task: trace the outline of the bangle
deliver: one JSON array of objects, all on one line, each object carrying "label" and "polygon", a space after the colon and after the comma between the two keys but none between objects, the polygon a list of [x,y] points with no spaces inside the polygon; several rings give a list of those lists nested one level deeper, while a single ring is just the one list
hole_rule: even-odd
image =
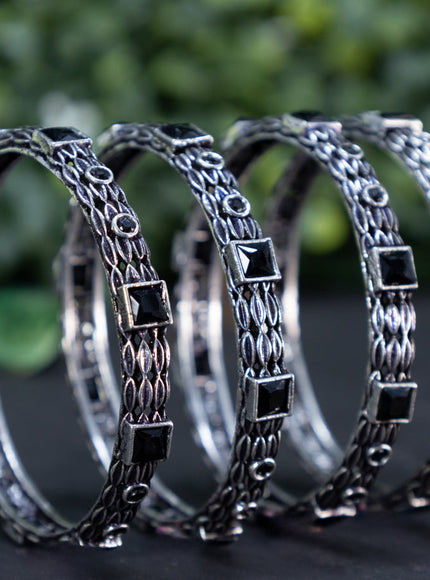
[{"label": "bangle", "polygon": [[[101,157],[118,177],[130,161],[146,151],[157,154],[179,173],[188,184],[205,215],[207,225],[199,233],[200,239],[208,241],[212,233],[226,276],[227,288],[237,328],[237,344],[239,355],[238,407],[235,430],[229,456],[223,464],[223,474],[218,488],[203,507],[195,510],[177,498],[159,482],[153,482],[151,493],[139,515],[140,521],[164,533],[186,536],[196,535],[207,541],[231,541],[242,532],[242,522],[254,509],[275,466],[282,421],[291,411],[293,379],[284,367],[280,320],[280,308],[273,291],[274,281],[280,277],[270,238],[262,238],[259,226],[251,216],[249,203],[237,189],[237,183],[231,173],[225,170],[223,158],[211,149],[213,138],[191,125],[147,124],[116,124],[101,136]],[[209,375],[206,381],[193,383],[192,388],[200,402],[207,400],[214,386]],[[96,308],[77,308],[75,313],[81,327],[93,319]],[[89,390],[81,407],[84,419],[94,414],[94,405]],[[100,399],[109,397],[103,370],[99,365],[98,372]],[[103,434],[93,420],[88,431],[94,450],[98,451],[95,435],[101,439]],[[276,391],[282,402],[282,408],[270,406],[270,391]],[[200,258],[205,261],[207,245],[202,244]],[[92,284],[86,289],[89,297],[93,288]],[[105,351],[100,360],[106,360],[109,354]],[[104,439],[105,446],[110,447],[109,437]],[[200,350],[199,364],[205,363]],[[255,410],[250,414],[246,411],[251,407]],[[263,411],[261,401],[267,404]],[[185,304],[179,304],[180,311]]]},{"label": "bangle", "polygon": [[[0,414],[0,513],[6,533],[19,543],[66,543],[85,546],[109,548],[121,546],[123,535],[136,512],[140,501],[145,495],[157,461],[167,457],[172,423],[166,419],[165,404],[168,394],[167,361],[151,379],[140,360],[130,355],[134,344],[138,344],[148,352],[148,367],[154,368],[161,352],[166,352],[165,327],[157,324],[148,329],[136,328],[121,314],[116,317],[119,344],[122,355],[122,398],[126,400],[132,385],[141,389],[147,400],[156,387],[153,379],[162,380],[166,386],[164,394],[157,402],[157,407],[142,409],[137,417],[138,404],[122,405],[111,419],[114,442],[108,464],[106,479],[99,496],[87,515],[79,523],[69,523],[59,516],[35,487],[22,468],[8,432],[4,416]],[[121,310],[133,294],[157,288],[165,317],[163,324],[170,322],[168,299],[164,283],[159,280],[149,261],[149,252],[140,232],[139,223],[123,192],[114,181],[112,171],[98,161],[91,149],[92,140],[79,131],[69,128],[40,128],[25,127],[0,131],[0,166],[2,174],[21,156],[31,157],[51,171],[71,193],[76,209],[89,224],[88,235],[94,248],[98,247],[103,267],[107,275],[115,313]],[[85,285],[90,273],[85,270],[85,249],[82,247],[82,261],[73,265],[76,280]],[[120,233],[121,223],[134,223],[135,235],[124,244]],[[91,373],[91,340],[89,336],[84,346],[88,354],[86,372]]]},{"label": "bangle", "polygon": [[[341,136],[341,124],[318,115],[297,114],[236,123],[226,137],[225,154],[229,167],[237,178],[265,150],[278,141],[295,145],[306,154],[299,157],[295,166],[285,177],[283,185],[289,185],[290,195],[278,195],[273,206],[270,220],[271,232],[284,277],[282,281],[283,302],[286,307],[286,346],[290,346],[290,314],[293,327],[297,329],[297,309],[291,308],[291,303],[298,300],[296,222],[318,164],[327,170],[340,190],[351,220],[358,246],[365,287],[369,332],[369,355],[363,402],[351,441],[340,462],[336,464],[337,453],[330,453],[336,446],[326,443],[327,429],[312,393],[307,392],[309,382],[302,391],[302,372],[297,372],[296,412],[287,426],[295,444],[305,448],[305,461],[318,462],[325,467],[334,466],[330,476],[318,490],[296,503],[286,502],[285,510],[292,514],[309,514],[319,520],[354,515],[365,506],[368,492],[382,466],[387,463],[401,423],[409,422],[412,415],[417,385],[411,381],[409,371],[414,355],[413,334],[415,319],[410,293],[417,285],[412,253],[398,234],[397,218],[388,205],[388,194],[378,181],[359,147]],[[292,353],[296,356],[298,339],[292,331]],[[295,373],[303,363],[300,357],[291,363]],[[309,414],[307,410],[308,400],[312,403]]]},{"label": "bangle", "polygon": [[[389,152],[407,169],[416,180],[422,191],[428,204],[430,204],[430,175],[428,164],[430,157],[430,134],[424,131],[422,121],[408,114],[387,114],[371,111],[342,119],[342,126],[346,134],[358,139],[364,139]],[[424,508],[430,506],[430,460],[427,460],[421,468],[406,482],[386,495],[371,499],[381,506],[393,509],[406,508]]]}]

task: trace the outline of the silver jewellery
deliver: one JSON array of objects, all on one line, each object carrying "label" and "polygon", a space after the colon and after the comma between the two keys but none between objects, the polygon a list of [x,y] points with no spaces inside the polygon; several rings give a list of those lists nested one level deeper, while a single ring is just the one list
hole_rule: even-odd
[{"label": "silver jewellery", "polygon": [[[204,506],[197,510],[183,503],[159,482],[153,481],[151,491],[138,517],[140,521],[162,532],[185,536],[196,535],[207,541],[232,541],[242,532],[242,523],[254,510],[274,469],[283,418],[291,413],[293,378],[284,367],[280,307],[273,288],[280,276],[271,240],[262,237],[260,227],[250,214],[249,202],[237,189],[237,182],[231,173],[224,169],[224,159],[211,149],[213,138],[190,124],[171,124],[115,124],[101,136],[101,159],[119,176],[131,160],[147,151],[157,154],[179,173],[189,185],[205,216],[195,236],[198,241],[198,252],[190,259],[197,274],[207,260],[212,236],[215,241],[226,276],[228,295],[233,308],[238,352],[238,400],[236,422],[229,454],[223,457],[219,487]],[[106,342],[104,333],[95,350],[91,379],[97,383],[97,396],[93,395],[92,383],[76,384],[76,373],[72,373],[80,407],[92,445],[102,465],[106,466],[105,458],[112,444],[111,434],[105,429],[106,419],[114,413],[116,404]],[[193,350],[195,357],[190,362],[201,370],[207,366],[205,347],[195,330],[208,304],[207,300],[192,300],[201,293],[200,285],[207,291],[210,281],[197,275],[191,293],[191,299],[180,300],[178,306],[179,342],[187,335],[194,336]],[[65,323],[70,318],[79,321],[76,328],[105,326],[102,294],[96,278],[89,279],[82,297],[77,296],[78,287],[72,277],[67,277],[66,284],[67,303],[75,310],[72,317],[65,316]],[[205,414],[214,389],[213,378],[209,372],[184,386],[195,394],[194,407]],[[72,367],[84,366],[85,354],[82,350],[72,355]],[[124,393],[124,403],[141,397],[140,393],[131,390]],[[130,350],[130,360],[146,360],[144,352]],[[75,254],[76,237],[68,251],[68,261]],[[127,240],[129,225],[123,225],[123,234]],[[126,320],[130,318],[130,308],[125,307]],[[153,396],[157,398],[159,389],[155,386]]]},{"label": "silver jewellery", "polygon": [[[366,140],[391,153],[412,175],[418,183],[429,205],[430,203],[430,171],[429,167],[430,155],[430,134],[424,131],[422,121],[408,114],[386,114],[375,111],[370,111],[342,119],[342,126],[345,133],[353,138]],[[424,508],[430,506],[430,460],[427,460],[420,470],[416,473],[403,485],[386,496],[377,499],[384,507],[397,508]]]},{"label": "silver jewellery", "polygon": [[[311,472],[328,477],[318,490],[297,503],[285,502],[287,512],[297,515],[308,514],[320,520],[353,515],[365,505],[368,492],[380,469],[388,460],[401,423],[409,423],[414,407],[416,384],[411,382],[409,370],[414,356],[413,332],[415,325],[414,309],[411,303],[411,291],[418,286],[411,249],[404,245],[398,231],[397,218],[388,205],[388,195],[378,181],[359,147],[341,136],[341,124],[318,115],[297,114],[265,118],[255,121],[238,121],[226,135],[224,150],[228,166],[238,178],[262,152],[277,142],[289,143],[298,146],[303,152],[278,186],[269,221],[269,226],[283,276],[279,287],[285,307],[285,334],[286,350],[291,353],[291,366],[296,375],[297,386],[294,415],[288,423],[288,432],[295,445],[302,450],[304,462]],[[324,422],[306,373],[301,352],[298,319],[298,297],[297,220],[318,165],[322,166],[330,173],[340,190],[350,216],[358,246],[365,287],[369,334],[369,350],[367,376],[363,402],[351,441],[345,453],[341,454]],[[273,489],[272,499],[283,505],[279,492]]]},{"label": "silver jewellery", "polygon": [[[0,415],[0,514],[4,531],[17,542],[44,543],[58,542],[92,547],[113,548],[121,545],[122,538],[135,514],[141,499],[145,496],[157,462],[166,458],[168,454],[172,424],[166,417],[165,404],[168,397],[168,348],[165,339],[166,324],[170,323],[171,317],[165,283],[159,280],[149,261],[149,251],[140,233],[139,223],[123,192],[115,182],[111,170],[99,162],[91,149],[92,140],[79,131],[69,128],[23,128],[0,131],[0,166],[2,175],[21,155],[31,157],[47,168],[66,186],[74,200],[72,204],[85,226],[81,231],[72,226],[68,238],[78,240],[74,256],[64,255],[71,260],[65,271],[66,276],[73,276],[77,296],[84,293],[94,273],[91,268],[97,250],[107,277],[116,319],[122,366],[122,404],[117,406],[116,414],[109,417],[113,443],[110,456],[106,457],[107,475],[99,497],[87,515],[77,524],[69,523],[57,514],[35,487],[22,468],[10,437],[3,414]],[[92,371],[97,344],[92,335],[99,336],[99,327],[93,328],[89,322],[79,328],[76,318],[69,319],[74,309],[67,303],[65,314],[65,326],[81,337],[81,342],[70,344],[70,333],[65,336],[64,345],[69,354],[83,353],[82,366],[75,369],[74,382],[86,382],[95,398],[97,391],[96,377]],[[132,231],[132,235],[124,238],[123,231]],[[102,272],[100,262],[97,267]]]}]

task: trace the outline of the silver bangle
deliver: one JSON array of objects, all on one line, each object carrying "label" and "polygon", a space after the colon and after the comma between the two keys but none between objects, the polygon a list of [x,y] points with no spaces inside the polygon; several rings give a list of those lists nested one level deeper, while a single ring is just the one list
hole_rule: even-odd
[{"label": "silver bangle", "polygon": [[[147,124],[114,124],[100,139],[102,147],[100,158],[119,176],[132,159],[147,151],[156,154],[177,170],[190,187],[206,218],[206,226],[199,233],[202,240],[213,235],[225,271],[229,298],[233,307],[239,356],[238,409],[231,451],[222,466],[223,472],[219,487],[204,506],[196,510],[185,504],[159,482],[154,481],[147,501],[139,514],[140,521],[162,532],[185,536],[197,535],[206,541],[232,541],[242,532],[242,523],[254,510],[275,467],[275,458],[278,451],[282,419],[291,413],[293,378],[284,367],[280,307],[273,290],[274,282],[280,276],[270,239],[262,238],[259,226],[250,214],[249,203],[237,189],[237,183],[231,173],[225,170],[223,158],[211,149],[212,137],[190,125]],[[109,449],[112,443],[110,437],[100,429],[97,419],[98,400],[94,402],[88,389],[78,387],[80,398],[79,402],[92,444],[102,464],[106,465],[100,445]],[[89,322],[102,325],[100,298],[95,297],[94,287],[91,283],[86,290],[86,297],[82,304],[91,304],[90,308],[81,307],[76,299],[70,302],[81,327]],[[100,342],[95,358],[102,362],[97,371],[99,398],[112,401],[108,407],[112,411],[116,404],[111,396],[108,359],[107,345]],[[187,385],[204,405],[213,387],[210,377],[205,381]],[[271,404],[272,391],[278,392],[278,402]],[[72,355],[72,365],[80,365],[82,360]],[[180,332],[190,333],[192,329],[185,324]],[[180,302],[179,311],[187,306]],[[205,260],[203,249],[200,258]],[[198,256],[194,263],[199,267]]]},{"label": "silver bangle", "polygon": [[[411,174],[416,180],[428,204],[430,204],[430,171],[429,167],[430,153],[430,134],[424,131],[422,122],[411,115],[405,114],[388,114],[375,111],[370,111],[358,115],[342,118],[342,124],[345,134],[359,140],[363,139],[370,142],[392,154]],[[406,508],[425,508],[430,506],[430,460],[427,460],[421,468],[405,483],[384,496],[375,497],[375,502],[381,506],[393,509]]]},{"label": "silver bangle", "polygon": [[[0,415],[0,511],[3,527],[9,536],[20,543],[66,543],[87,546],[109,548],[120,546],[129,522],[133,519],[141,499],[145,496],[157,462],[167,456],[172,425],[165,416],[165,404],[168,397],[168,356],[156,375],[153,370],[162,353],[168,353],[165,338],[166,324],[170,322],[170,311],[164,283],[159,280],[149,261],[149,252],[139,230],[139,223],[123,192],[115,182],[112,171],[100,162],[91,150],[92,140],[79,131],[69,128],[24,128],[0,131],[0,165],[2,173],[21,156],[31,157],[51,171],[71,193],[75,210],[90,227],[86,226],[88,241],[91,237],[91,260],[97,249],[109,281],[109,288],[115,311],[120,313],[116,318],[119,343],[122,355],[122,393],[124,402],[112,418],[113,447],[107,461],[107,477],[97,500],[86,516],[79,523],[70,523],[59,516],[34,486],[22,467],[9,435],[4,416]],[[163,325],[138,325],[128,310],[128,301],[138,293],[149,293],[158,291],[164,318]],[[140,390],[147,401],[154,392],[156,380],[162,380],[165,386],[164,396],[159,398],[156,406],[142,406],[138,400],[128,405],[131,385]],[[70,267],[80,284],[85,284],[92,273],[84,269],[88,251],[83,244]],[[86,363],[81,372],[90,380],[93,348],[90,329],[81,329],[87,336],[82,346],[86,353]],[[133,237],[125,241],[113,225],[131,222],[137,226]],[[130,351],[138,346],[147,353],[146,365],[151,366],[152,378],[142,363],[144,359],[131,356]]]},{"label": "silver bangle", "polygon": [[[288,432],[295,445],[303,448],[304,461],[310,470],[317,474],[315,463],[326,478],[319,489],[297,503],[282,498],[282,494],[274,488],[271,499],[292,515],[308,515],[319,520],[354,515],[365,505],[368,492],[380,469],[389,459],[400,424],[411,419],[417,385],[410,381],[409,369],[415,354],[412,335],[415,325],[414,311],[411,303],[411,290],[417,287],[413,258],[410,248],[404,245],[397,231],[397,218],[387,204],[388,195],[376,179],[373,170],[364,158],[361,149],[341,136],[341,124],[319,116],[286,115],[257,121],[238,121],[226,135],[224,152],[229,167],[238,178],[260,154],[278,141],[295,145],[307,155],[299,158],[299,164],[285,176],[283,186],[289,186],[291,194],[287,196],[283,192],[273,203],[269,231],[272,236],[283,276],[282,287],[287,332],[285,333],[286,351],[292,355],[291,365],[297,380],[294,416],[288,421]],[[303,370],[302,359],[298,350],[297,240],[295,233],[297,219],[306,197],[306,190],[318,164],[328,171],[341,191],[352,222],[361,258],[361,265],[366,289],[366,304],[369,324],[369,365],[363,403],[349,448],[339,458],[338,448],[330,435]],[[300,159],[307,158],[307,172],[300,166]]]}]

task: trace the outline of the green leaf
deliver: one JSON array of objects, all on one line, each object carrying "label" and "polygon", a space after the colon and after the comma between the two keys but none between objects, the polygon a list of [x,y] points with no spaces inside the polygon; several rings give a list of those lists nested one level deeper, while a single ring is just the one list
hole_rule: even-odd
[{"label": "green leaf", "polygon": [[53,293],[41,288],[27,287],[7,287],[0,290],[0,367],[6,370],[22,374],[36,373],[52,363],[58,354],[60,347],[60,336],[58,320],[58,302]]}]

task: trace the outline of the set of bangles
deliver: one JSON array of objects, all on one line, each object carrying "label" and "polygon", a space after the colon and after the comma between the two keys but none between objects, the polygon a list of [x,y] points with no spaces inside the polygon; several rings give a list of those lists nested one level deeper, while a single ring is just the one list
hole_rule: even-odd
[{"label": "set of bangles", "polygon": [[[97,158],[90,138],[73,128],[25,128],[0,130],[0,171],[2,175],[22,156],[31,157],[51,171],[72,194],[65,241],[56,268],[62,296],[63,346],[70,384],[94,454],[107,476],[91,511],[78,523],[68,522],[49,504],[22,468],[4,418],[0,413],[0,517],[5,533],[19,543],[60,543],[107,548],[119,546],[132,519],[139,527],[181,537],[198,537],[207,542],[229,542],[241,535],[245,521],[258,511],[265,517],[295,517],[316,521],[354,516],[369,504],[375,507],[418,508],[430,505],[430,463],[425,464],[402,486],[383,496],[370,491],[381,468],[389,461],[401,424],[411,421],[417,388],[409,373],[414,356],[415,315],[411,297],[417,282],[412,252],[399,235],[397,218],[389,204],[389,196],[354,140],[370,141],[394,155],[413,175],[430,203],[430,136],[415,117],[368,112],[338,121],[315,114],[292,114],[236,122],[225,135],[220,154],[212,149],[213,137],[189,124],[134,123],[114,125],[100,136]],[[302,352],[298,311],[298,221],[312,183],[320,169],[327,170],[341,194],[356,238],[364,284],[368,327],[368,357],[361,408],[346,451],[341,450],[326,424],[315,397]],[[173,317],[166,284],[154,269],[138,218],[117,182],[132,162],[145,152],[155,153],[180,174],[197,202],[175,252],[180,277],[175,292],[177,303]],[[180,378],[198,439],[217,479],[217,488],[202,507],[190,507],[154,475],[157,464],[168,457],[173,428],[165,409],[169,396],[169,347],[165,334],[174,317],[177,328]],[[254,161],[278,142],[296,146],[300,150],[278,182],[268,208],[264,234],[239,186]],[[298,451],[304,465],[317,481],[314,491],[300,498],[290,496],[287,481],[283,488],[268,484],[282,450],[281,430]],[[229,386],[222,347],[223,293],[225,289],[232,308],[238,361],[237,385]],[[107,328],[105,277],[111,297],[121,358],[120,385],[112,369]],[[235,404],[229,392],[237,392]]]}]

